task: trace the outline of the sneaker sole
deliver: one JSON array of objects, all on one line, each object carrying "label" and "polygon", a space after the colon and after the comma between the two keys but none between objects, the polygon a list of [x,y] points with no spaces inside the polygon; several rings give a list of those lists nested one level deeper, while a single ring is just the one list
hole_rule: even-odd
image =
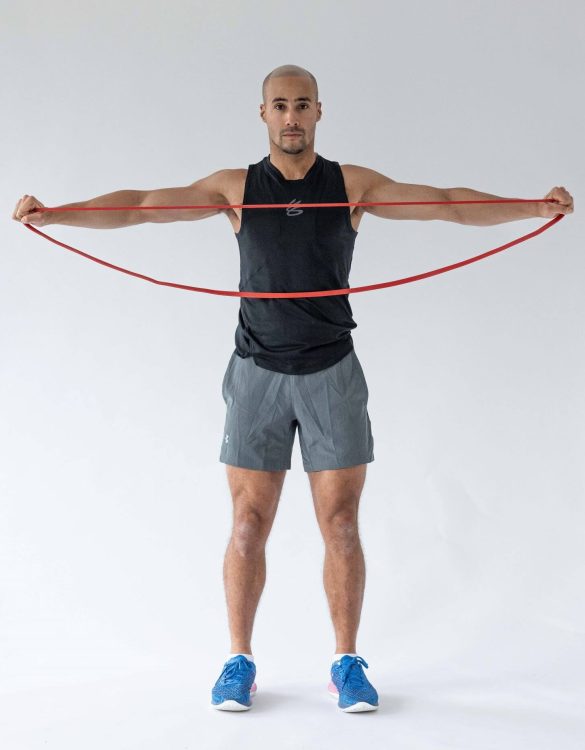
[{"label": "sneaker sole", "polygon": [[[220,710],[236,711],[240,711],[249,710],[252,706],[252,702],[250,705],[246,705],[242,704],[235,700],[232,699],[228,699],[218,704],[211,703],[210,705],[214,708]],[[250,700],[255,696],[257,689],[254,682],[254,686],[250,693]]]},{"label": "sneaker sole", "polygon": [[[364,701],[359,701],[351,705],[344,708],[339,707],[341,711],[348,712],[359,712],[377,710],[379,706],[368,703]],[[339,700],[339,693],[328,689],[328,694],[338,702]]]},{"label": "sneaker sole", "polygon": [[240,703],[234,700],[224,700],[221,704],[211,704],[213,708],[221,710],[234,711],[242,711],[249,710],[252,706],[247,706]]}]

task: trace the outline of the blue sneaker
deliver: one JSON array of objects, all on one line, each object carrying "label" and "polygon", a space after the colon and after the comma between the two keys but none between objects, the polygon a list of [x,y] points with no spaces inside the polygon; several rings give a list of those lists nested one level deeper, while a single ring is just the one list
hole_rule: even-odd
[{"label": "blue sneaker", "polygon": [[257,688],[255,681],[256,669],[255,663],[249,660],[245,656],[238,654],[227,661],[224,665],[222,672],[211,691],[212,700],[211,705],[216,709],[237,711],[248,710],[252,705],[251,699],[256,692]]},{"label": "blue sneaker", "polygon": [[343,655],[341,659],[334,662],[331,667],[331,680],[328,686],[328,691],[330,695],[338,700],[338,707],[345,712],[355,712],[375,710],[379,707],[378,693],[368,680],[361,666],[363,665],[368,669],[368,665],[362,657]]}]

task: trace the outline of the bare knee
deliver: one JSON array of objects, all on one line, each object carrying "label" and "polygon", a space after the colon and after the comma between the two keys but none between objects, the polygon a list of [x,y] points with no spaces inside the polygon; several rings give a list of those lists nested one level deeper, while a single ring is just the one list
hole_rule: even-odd
[{"label": "bare knee", "polygon": [[321,526],[325,543],[328,549],[335,552],[346,553],[351,553],[360,542],[358,524],[356,515],[354,511],[341,511],[332,515],[322,522]]},{"label": "bare knee", "polygon": [[233,501],[233,517],[232,542],[238,553],[242,555],[256,555],[263,550],[274,519],[284,480],[286,471],[255,471],[227,465],[227,474]]},{"label": "bare knee", "polygon": [[236,551],[243,556],[254,556],[263,551],[270,529],[271,524],[270,520],[254,509],[247,508],[238,512],[234,516],[231,540]]}]

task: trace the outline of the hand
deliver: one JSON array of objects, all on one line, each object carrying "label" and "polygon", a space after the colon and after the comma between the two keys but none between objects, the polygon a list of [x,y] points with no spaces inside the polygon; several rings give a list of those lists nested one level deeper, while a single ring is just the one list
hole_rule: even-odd
[{"label": "hand", "polygon": [[551,218],[559,214],[568,214],[572,213],[574,209],[573,204],[573,199],[569,192],[563,187],[554,187],[545,197],[545,199],[554,199],[556,203],[538,203],[538,216],[546,218]]},{"label": "hand", "polygon": [[36,210],[39,207],[45,207],[40,201],[33,196],[28,195],[24,195],[17,203],[11,218],[17,221],[43,226],[49,223],[48,218],[50,212],[40,212]]}]

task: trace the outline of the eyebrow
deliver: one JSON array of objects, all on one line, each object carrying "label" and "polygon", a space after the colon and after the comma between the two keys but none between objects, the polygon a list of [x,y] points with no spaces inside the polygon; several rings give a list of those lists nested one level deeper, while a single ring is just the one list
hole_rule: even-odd
[{"label": "eyebrow", "polygon": [[[289,100],[283,97],[276,97],[272,99],[272,103],[279,101],[282,101],[286,102]],[[305,97],[298,97],[293,101],[311,101],[310,97],[303,96]]]}]

